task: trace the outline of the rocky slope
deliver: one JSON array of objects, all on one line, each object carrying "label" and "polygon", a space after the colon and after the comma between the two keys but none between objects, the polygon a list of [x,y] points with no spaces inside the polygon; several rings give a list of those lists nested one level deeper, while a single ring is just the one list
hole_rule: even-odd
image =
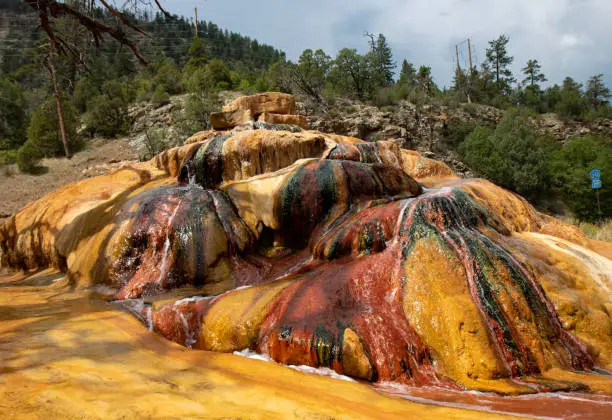
[{"label": "rocky slope", "polygon": [[[462,104],[457,107],[430,105],[416,105],[402,100],[398,105],[381,108],[348,100],[339,99],[337,103],[328,110],[309,108],[302,104],[301,112],[309,114],[308,121],[309,127],[324,132],[352,136],[371,141],[386,140],[397,142],[400,147],[417,150],[427,156],[442,160],[461,176],[472,176],[470,170],[460,159],[456,151],[457,145],[453,143],[453,132],[458,126],[482,125],[495,127],[503,117],[503,111],[490,106],[475,104]],[[538,134],[543,135],[548,134],[563,143],[577,136],[596,134],[612,137],[612,119],[599,119],[588,122],[563,122],[554,114],[545,114],[532,120]]]},{"label": "rocky slope", "polygon": [[611,261],[590,248],[590,242],[575,228],[539,213],[523,199],[484,180],[458,178],[448,166],[390,141],[366,142],[353,137],[303,130],[296,126],[276,126],[254,121],[264,112],[289,116],[296,107],[291,97],[269,94],[237,100],[222,112],[241,112],[229,131],[197,133],[186,145],[166,151],[152,160],[58,189],[25,208],[0,228],[2,264],[26,268],[54,266],[66,271],[74,286],[105,285],[111,298],[125,302],[150,329],[187,347],[224,352],[250,349],[285,364],[330,368],[340,373],[372,382],[492,390],[507,394],[557,390],[588,390],[612,393],[612,381],[597,369],[612,369]]}]

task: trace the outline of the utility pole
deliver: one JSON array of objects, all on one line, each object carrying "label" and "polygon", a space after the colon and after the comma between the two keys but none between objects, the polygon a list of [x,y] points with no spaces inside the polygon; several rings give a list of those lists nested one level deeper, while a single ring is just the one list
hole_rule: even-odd
[{"label": "utility pole", "polygon": [[469,72],[470,75],[472,75],[473,64],[472,60],[471,45],[471,41],[468,37],[468,47],[469,63],[470,67]]},{"label": "utility pole", "polygon": [[457,71],[459,75],[461,72],[460,64],[459,62],[458,45],[455,45],[456,55]]},{"label": "utility pole", "polygon": [[197,40],[198,36],[198,18],[197,7],[195,7],[195,37]]},{"label": "utility pole", "polygon": [[603,226],[602,215],[600,200],[599,189],[596,189],[596,193],[598,209],[599,221],[600,225]]}]

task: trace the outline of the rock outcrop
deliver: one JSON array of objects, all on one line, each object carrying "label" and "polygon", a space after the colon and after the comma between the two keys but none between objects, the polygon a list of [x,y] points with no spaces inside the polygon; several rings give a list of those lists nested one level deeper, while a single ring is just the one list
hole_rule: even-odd
[{"label": "rock outcrop", "polygon": [[213,130],[226,130],[252,123],[256,121],[269,124],[275,124],[294,125],[305,129],[307,125],[306,117],[300,115],[296,115],[296,102],[294,96],[288,94],[272,92],[259,94],[250,96],[241,97],[228,104],[223,107],[221,112],[212,113],[210,119]]},{"label": "rock outcrop", "polygon": [[[421,153],[431,153],[437,160],[441,160],[455,171],[460,177],[473,177],[467,165],[462,162],[457,151],[456,133],[467,129],[471,131],[476,125],[494,127],[501,121],[504,111],[491,106],[476,104],[462,104],[454,106],[434,105],[423,105],[402,101],[391,107],[379,107],[339,98],[329,112],[319,109],[299,110],[308,113],[308,125],[312,129],[328,133],[334,133],[361,138],[370,141],[387,140],[396,142],[403,148],[415,150]],[[612,119],[598,118],[591,121],[563,121],[554,114],[544,114],[531,120],[538,135],[549,135],[560,142],[566,142],[575,137],[590,134],[612,137]],[[304,109],[305,104],[297,103]]]},{"label": "rock outcrop", "polygon": [[[576,228],[541,214],[520,197],[483,180],[458,178],[448,166],[387,141],[368,142],[352,137],[299,130],[282,130],[287,126],[253,126],[230,131],[197,133],[185,146],[171,149],[149,161],[62,188],[27,206],[0,228],[2,264],[25,268],[56,266],[66,271],[76,286],[107,285],[115,300],[129,300],[132,311],[157,333],[191,348],[227,352],[248,349],[265,354],[280,363],[324,367],[365,380],[518,393],[574,389],[586,390],[600,368],[612,369],[611,261],[589,249],[589,241]],[[280,94],[239,99],[223,112],[239,113],[247,111],[255,116],[295,112],[292,99]]]}]

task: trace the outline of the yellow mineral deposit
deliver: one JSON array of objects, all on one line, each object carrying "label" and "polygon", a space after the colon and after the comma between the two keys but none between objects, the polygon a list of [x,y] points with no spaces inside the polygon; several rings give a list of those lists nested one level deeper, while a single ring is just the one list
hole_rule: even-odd
[{"label": "yellow mineral deposit", "polygon": [[612,407],[612,244],[587,240],[578,229],[536,211],[527,201],[482,179],[459,179],[448,166],[386,141],[375,142],[305,130],[306,118],[295,115],[295,98],[285,94],[270,93],[237,99],[212,118],[220,131],[199,132],[183,146],[168,150],[149,161],[58,189],[26,207],[0,227],[0,262],[12,270],[0,278],[0,415],[4,418],[189,418],[193,417],[268,418],[492,418],[515,415],[610,418]]}]

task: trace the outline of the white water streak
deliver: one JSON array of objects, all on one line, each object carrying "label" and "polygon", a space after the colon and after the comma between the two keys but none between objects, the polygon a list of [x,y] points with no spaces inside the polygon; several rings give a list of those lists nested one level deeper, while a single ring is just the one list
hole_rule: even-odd
[{"label": "white water streak", "polygon": [[[355,380],[347,376],[339,374],[335,371],[329,368],[323,367],[316,368],[314,367],[303,365],[282,365],[303,373],[329,377],[335,379],[351,382],[356,382]],[[239,356],[262,361],[276,363],[273,359],[268,356],[254,352],[247,348],[240,351],[234,351],[233,354]]]},{"label": "white water streak", "polygon": [[173,222],[177,214],[182,202],[182,199],[177,205],[174,211],[168,221],[165,241],[163,250],[162,255],[162,261],[159,275],[155,282],[161,285],[162,282],[167,274],[168,254],[169,254],[171,245],[170,240],[170,234]]}]

